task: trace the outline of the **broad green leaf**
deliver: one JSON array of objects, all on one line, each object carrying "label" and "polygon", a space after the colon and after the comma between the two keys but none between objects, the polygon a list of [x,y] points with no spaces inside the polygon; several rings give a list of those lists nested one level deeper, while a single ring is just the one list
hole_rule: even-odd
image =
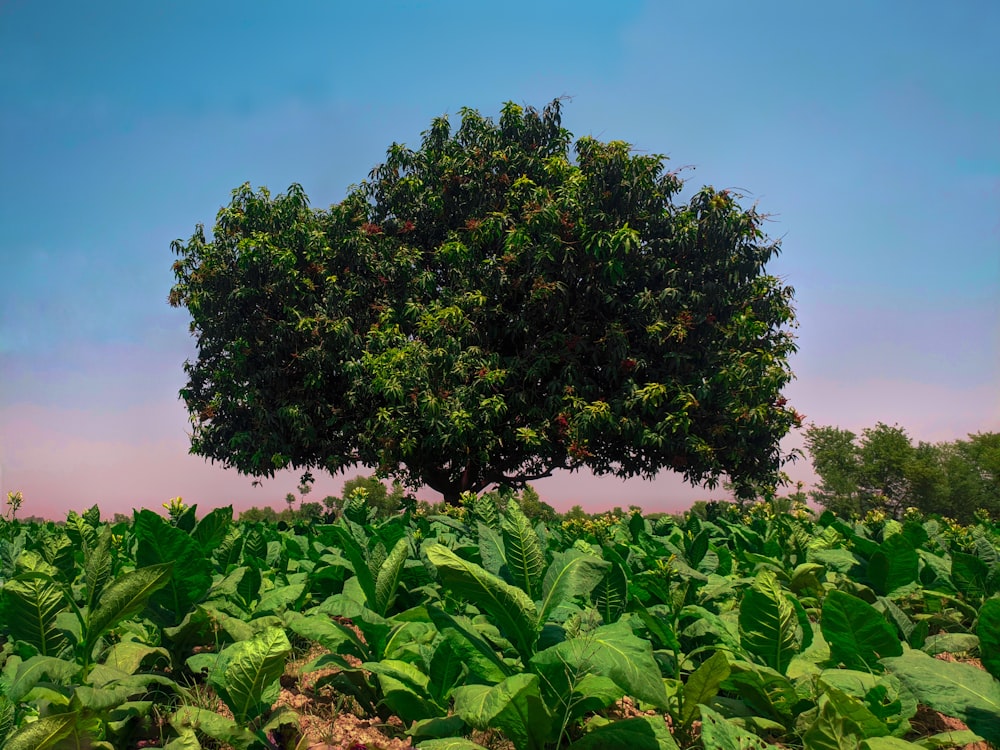
[{"label": "broad green leaf", "polygon": [[784,726],[790,726],[798,711],[799,698],[794,685],[788,677],[768,667],[743,661],[732,661],[730,665],[730,674],[722,686],[724,690],[737,693],[742,703],[751,708],[756,715],[779,723]]},{"label": "broad green leaf", "polygon": [[87,589],[87,609],[93,609],[97,602],[103,589],[111,575],[112,569],[111,547],[112,533],[110,527],[105,526],[98,535],[97,542],[93,548],[86,551],[85,571],[85,577]]},{"label": "broad green leaf", "polygon": [[948,731],[921,738],[917,744],[925,750],[941,750],[945,748],[957,748],[985,741],[981,736],[970,730],[958,730],[956,731]]},{"label": "broad green leaf", "polygon": [[303,638],[316,642],[334,653],[343,653],[346,645],[356,655],[365,654],[367,650],[366,646],[353,630],[328,616],[312,614],[305,615],[295,612],[287,612],[284,621],[287,627]]},{"label": "broad green leaf", "polygon": [[429,677],[410,663],[393,659],[385,659],[378,662],[363,662],[362,668],[377,675],[382,692],[382,700],[388,708],[406,724],[438,716],[444,716],[447,712],[445,708],[437,704],[430,693]]},{"label": "broad green leaf", "polygon": [[662,718],[658,716],[640,716],[610,722],[588,732],[575,742],[569,745],[570,750],[605,750],[609,748],[627,748],[631,750],[677,750],[678,747]]},{"label": "broad green leaf", "polygon": [[258,618],[265,615],[281,615],[303,596],[305,588],[304,582],[288,585],[279,585],[263,594],[260,598],[253,612],[253,617]]},{"label": "broad green leaf", "polygon": [[856,728],[856,733],[859,739],[885,736],[890,733],[889,727],[871,712],[868,707],[862,700],[843,691],[827,683],[820,701],[827,700],[832,704],[837,714],[852,725],[852,729]]},{"label": "broad green leaf", "polygon": [[212,583],[211,572],[212,567],[196,541],[186,532],[169,524],[157,514],[147,509],[135,512],[133,528],[138,542],[136,554],[137,566],[144,567],[173,562],[173,574],[165,587],[154,593],[150,600],[162,607],[165,614],[172,617],[174,622],[179,622],[208,591]]},{"label": "broad green leaf", "polygon": [[183,736],[186,731],[196,730],[220,742],[229,745],[238,750],[250,750],[259,746],[259,741],[255,735],[245,727],[245,723],[238,720],[231,719],[209,710],[188,705],[178,709],[170,718],[170,724]]},{"label": "broad green leaf", "polygon": [[500,576],[502,570],[507,563],[503,539],[500,533],[490,526],[482,522],[479,522],[477,535],[478,539],[480,559],[484,568],[495,575]]},{"label": "broad green leaf", "polygon": [[896,737],[888,736],[865,739],[860,743],[860,750],[923,750],[924,744],[913,743]]},{"label": "broad green leaf", "polygon": [[67,644],[66,636],[57,625],[56,618],[67,606],[62,591],[49,575],[42,573],[23,573],[7,581],[2,590],[5,612],[11,637],[31,644],[42,656],[57,656]]},{"label": "broad green leaf", "polygon": [[859,740],[858,729],[851,721],[839,714],[835,706],[830,701],[824,701],[820,706],[812,725],[801,735],[805,750],[857,750]]},{"label": "broad green leaf", "polygon": [[913,546],[903,534],[894,534],[886,539],[869,559],[868,568],[868,578],[877,593],[887,596],[895,591],[916,581],[918,576],[918,556]]},{"label": "broad green leaf", "polygon": [[161,647],[150,646],[136,641],[122,641],[113,645],[108,651],[103,660],[105,665],[128,674],[132,674],[139,670],[144,663],[155,661],[164,661],[169,663],[170,655],[168,651]]},{"label": "broad green leaf", "polygon": [[431,739],[423,741],[417,744],[418,750],[488,750],[485,747],[469,740],[459,737],[457,738],[449,738]]},{"label": "broad green leaf", "polygon": [[542,592],[537,625],[541,627],[555,608],[577,596],[586,597],[603,577],[610,564],[596,555],[584,553],[576,549],[571,548],[565,551],[555,554],[545,574],[542,586]]},{"label": "broad green leaf", "polygon": [[473,628],[461,622],[437,607],[428,606],[427,611],[430,618],[443,637],[449,641],[456,655],[465,664],[469,671],[467,682],[471,684],[496,684],[512,673],[511,668],[500,659],[490,644]]},{"label": "broad green leaf", "polygon": [[[920,650],[932,656],[942,653],[962,653],[977,650],[980,646],[980,639],[975,635],[968,633],[940,633],[927,638]],[[979,618],[983,616],[981,610]],[[983,655],[987,654],[984,648]]]},{"label": "broad green leaf", "polygon": [[611,624],[617,621],[624,611],[628,602],[628,580],[624,568],[619,563],[615,562],[605,572],[591,594],[592,602],[602,618],[604,624]]},{"label": "broad green leaf", "polygon": [[291,651],[291,646],[283,629],[275,627],[268,629],[253,639],[232,645],[220,652],[217,664],[208,677],[210,682],[233,713],[235,719],[241,725],[246,725],[258,718],[269,709],[277,698],[280,690],[278,680],[284,669],[285,663]]},{"label": "broad green leaf", "polygon": [[350,562],[369,606],[375,608],[377,597],[375,587],[375,579],[370,569],[365,547],[355,538],[350,529],[345,526],[338,524],[330,528],[340,544],[341,550]]},{"label": "broad green leaf", "polygon": [[98,606],[87,615],[85,630],[85,655],[89,656],[93,647],[101,637],[118,623],[142,611],[151,595],[168,584],[172,577],[173,563],[167,562],[137,569],[118,577],[105,588],[101,596]]},{"label": "broad green leaf", "polygon": [[778,750],[775,746],[769,744],[759,737],[739,727],[706,705],[701,705],[702,733],[701,737],[704,750]]},{"label": "broad green leaf", "polygon": [[523,591],[533,600],[538,598],[540,586],[544,570],[544,557],[538,537],[530,522],[521,510],[516,501],[511,500],[503,517],[502,528],[508,570],[511,581]]},{"label": "broad green leaf", "polygon": [[739,610],[739,624],[741,643],[745,650],[766,665],[784,674],[792,658],[798,652],[799,642],[797,637],[798,621],[794,608],[787,599],[774,573],[763,569],[756,577],[751,587],[745,591]]},{"label": "broad green leaf", "polygon": [[538,633],[536,626],[538,615],[535,605],[524,591],[503,581],[480,566],[462,559],[443,545],[433,544],[427,546],[425,552],[431,563],[435,565],[442,585],[456,594],[473,602],[491,615],[503,634],[511,641],[525,662],[529,660],[533,652]]},{"label": "broad green leaf", "polygon": [[881,661],[889,671],[898,677],[920,702],[944,714],[960,719],[973,731],[981,735],[991,743],[1000,744],[1000,688],[1000,682],[984,671],[969,665],[956,662],[944,662],[917,651],[910,651],[900,656],[886,658]]},{"label": "broad green leaf", "polygon": [[684,684],[683,691],[683,700],[681,714],[681,721],[684,726],[689,725],[699,714],[699,705],[708,703],[717,695],[722,684],[730,674],[729,662],[724,652],[718,651],[701,664],[688,678]]},{"label": "broad green leaf", "polygon": [[210,556],[223,541],[232,526],[233,518],[233,506],[224,506],[213,510],[208,513],[198,522],[191,535],[198,543],[205,556]]},{"label": "broad green leaf", "polygon": [[986,670],[995,678],[1000,680],[1000,599],[994,598],[984,603],[980,609],[976,629],[980,645],[981,660]]},{"label": "broad green leaf", "polygon": [[0,694],[0,747],[2,747],[5,740],[12,732],[16,724],[15,713],[15,705],[6,695]]},{"label": "broad green leaf", "polygon": [[40,682],[44,680],[62,684],[76,679],[83,668],[78,664],[54,657],[41,655],[36,655],[18,664],[16,671],[6,692],[11,701],[19,702]]},{"label": "broad green leaf", "polygon": [[3,745],[3,750],[47,750],[55,747],[64,739],[76,730],[80,715],[76,712],[69,712],[45,717],[31,723],[26,723],[12,735],[8,739]]},{"label": "broad green leaf", "polygon": [[552,728],[552,718],[540,694],[538,678],[535,674],[522,673],[511,676],[495,686],[472,685],[456,688],[453,692],[455,712],[469,725],[479,730],[500,729],[517,750],[542,750],[546,747]]},{"label": "broad green leaf", "polygon": [[428,673],[430,680],[429,688],[434,698],[439,702],[445,701],[451,690],[466,670],[465,662],[462,657],[453,640],[444,636],[436,646],[432,657],[428,665]]},{"label": "broad green leaf", "polygon": [[951,576],[952,582],[956,589],[964,595],[973,599],[981,599],[987,595],[987,580],[989,576],[989,571],[985,563],[977,557],[961,552],[952,552],[951,557]]},{"label": "broad green leaf", "polygon": [[709,534],[707,530],[703,530],[692,537],[691,539],[685,538],[685,547],[684,551],[686,560],[690,566],[697,569],[708,551],[709,545]]},{"label": "broad green leaf", "polygon": [[636,637],[627,623],[620,621],[614,624],[600,627],[582,636],[562,642],[536,654],[531,663],[537,669],[556,668],[560,665],[576,674],[595,674],[609,678],[627,694],[662,709],[668,709],[667,694],[649,641]]},{"label": "broad green leaf", "polygon": [[375,583],[375,611],[379,614],[385,616],[394,601],[399,583],[409,552],[409,544],[406,538],[401,538],[395,544],[378,572]]},{"label": "broad green leaf", "polygon": [[832,661],[844,664],[847,668],[874,669],[880,658],[901,655],[902,644],[889,624],[876,609],[862,600],[838,590],[832,590],[824,599],[822,611],[821,630],[830,648]]}]

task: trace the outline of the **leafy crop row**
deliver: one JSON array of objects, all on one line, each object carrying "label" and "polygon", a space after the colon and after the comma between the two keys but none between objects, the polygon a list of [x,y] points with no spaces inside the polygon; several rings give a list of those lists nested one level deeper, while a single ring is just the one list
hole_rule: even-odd
[{"label": "leafy crop row", "polygon": [[[501,732],[517,750],[612,748],[766,748],[778,743],[818,750],[929,750],[983,740],[1000,744],[1000,534],[988,520],[967,528],[939,519],[844,521],[834,517],[725,509],[706,519],[643,518],[640,514],[534,526],[514,502],[498,504],[488,497],[473,498],[451,515],[405,513],[376,524],[357,506],[336,523],[292,526],[235,522],[228,506],[197,519],[194,507],[173,506],[169,519],[142,509],[127,523],[106,524],[95,507],[60,524],[4,522],[0,529],[0,737],[3,749],[160,747],[169,750],[225,745],[239,748],[284,747],[299,723],[290,708],[275,708],[292,653],[312,655],[297,676],[313,673],[312,690],[333,689],[364,714],[401,720],[414,745],[425,750],[477,748],[478,731]],[[969,730],[922,737],[915,721],[919,704],[965,722]],[[192,698],[203,689],[219,699],[214,705]]]}]

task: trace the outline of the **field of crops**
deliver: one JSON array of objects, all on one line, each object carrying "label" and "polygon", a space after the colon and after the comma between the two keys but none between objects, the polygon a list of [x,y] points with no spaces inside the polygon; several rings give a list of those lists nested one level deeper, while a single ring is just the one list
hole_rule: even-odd
[{"label": "field of crops", "polygon": [[[820,750],[932,750],[1000,739],[1000,532],[988,518],[968,527],[928,518],[844,520],[804,512],[776,513],[769,507],[710,506],[707,516],[645,518],[637,513],[535,525],[513,500],[503,508],[484,496],[445,516],[407,512],[375,524],[363,503],[348,503],[343,517],[333,524],[295,525],[237,522],[228,506],[197,518],[196,509],[173,505],[169,517],[140,509],[129,522],[106,523],[95,507],[58,525],[0,521],[0,746],[6,750],[58,748],[340,747],[333,738],[302,735],[303,717],[320,709],[376,718],[387,736],[425,750],[598,748],[756,750],[778,745]],[[279,700],[290,689],[303,701]]]}]

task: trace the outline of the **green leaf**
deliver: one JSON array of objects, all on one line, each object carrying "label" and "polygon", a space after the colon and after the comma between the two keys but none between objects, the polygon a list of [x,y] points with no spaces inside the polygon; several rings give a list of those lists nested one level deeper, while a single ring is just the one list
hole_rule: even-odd
[{"label": "green leaf", "polygon": [[196,540],[205,556],[210,556],[218,546],[222,543],[231,527],[233,519],[233,506],[224,506],[213,510],[206,514],[197,524],[192,533],[192,537]]},{"label": "green leaf", "polygon": [[218,741],[229,745],[239,750],[250,750],[259,746],[259,741],[256,736],[243,725],[240,721],[228,718],[212,711],[192,706],[182,706],[170,717],[170,724],[183,736],[188,732],[196,730]]},{"label": "green leaf", "polygon": [[496,684],[512,673],[511,668],[500,659],[490,644],[470,626],[464,625],[456,618],[436,607],[428,606],[427,613],[442,636],[450,642],[455,653],[467,667],[469,671],[467,683]]},{"label": "green leaf", "polygon": [[77,728],[79,717],[78,712],[69,712],[45,717],[34,722],[25,724],[7,739],[3,746],[3,750],[47,750],[55,747],[65,738],[74,732]]},{"label": "green leaf", "polygon": [[106,666],[119,670],[127,674],[132,674],[139,670],[144,663],[151,661],[163,661],[169,664],[170,654],[165,648],[152,646],[135,641],[122,641],[113,645],[108,651],[103,660]]},{"label": "green leaf", "polygon": [[473,602],[491,615],[500,630],[512,643],[525,663],[531,658],[538,635],[537,627],[538,613],[534,604],[523,590],[505,582],[474,563],[464,560],[443,545],[431,544],[425,550],[427,557],[436,568],[442,585],[454,593]]},{"label": "green leaf", "polygon": [[345,645],[350,646],[354,656],[361,656],[367,654],[367,647],[354,631],[343,624],[324,615],[312,614],[305,615],[295,612],[287,612],[284,618],[286,626],[300,636],[317,643],[334,653],[344,653]]},{"label": "green leaf", "polygon": [[718,651],[701,664],[688,678],[684,684],[681,716],[682,726],[689,726],[699,714],[699,705],[708,703],[717,695],[722,684],[730,674],[729,662],[724,652]]},{"label": "green leaf", "polygon": [[919,651],[910,651],[900,656],[882,659],[882,663],[890,672],[898,677],[920,702],[944,714],[960,719],[973,731],[981,735],[991,743],[1000,744],[1000,722],[996,721],[1000,713],[1000,682],[984,671],[967,664],[937,660]]},{"label": "green leaf", "polygon": [[357,578],[369,607],[375,609],[377,598],[375,587],[375,579],[369,567],[365,549],[347,527],[338,524],[330,527],[340,545],[342,551],[349,561]]},{"label": "green leaf", "polygon": [[278,681],[283,671],[291,646],[282,628],[272,626],[251,640],[233,644],[220,652],[216,666],[209,675],[210,682],[231,710],[236,721],[242,726],[248,725],[269,710],[281,691]]},{"label": "green leaf", "polygon": [[16,723],[15,710],[15,705],[6,695],[0,694],[0,747],[2,747],[4,742],[11,733],[14,728]]},{"label": "green leaf", "polygon": [[821,630],[830,647],[832,660],[851,668],[870,670],[876,667],[880,658],[901,655],[902,645],[891,626],[876,609],[862,600],[838,590],[832,590],[824,599],[822,613]]},{"label": "green leaf", "polygon": [[445,635],[435,648],[433,655],[428,666],[428,673],[430,680],[430,689],[433,696],[439,703],[445,701],[451,690],[466,669],[464,659],[452,640]]},{"label": "green leaf", "polygon": [[774,573],[763,569],[756,577],[751,587],[745,591],[739,611],[739,624],[741,643],[744,649],[766,665],[783,674],[787,671],[788,666],[800,645],[797,637],[798,619],[795,610],[786,597]]},{"label": "green leaf", "polygon": [[614,721],[596,728],[588,732],[568,747],[572,750],[604,750],[608,748],[627,748],[631,750],[677,750],[678,747],[662,718],[657,716],[641,716]]},{"label": "green leaf", "polygon": [[986,596],[987,592],[987,580],[989,576],[989,571],[985,563],[977,557],[961,552],[952,552],[951,557],[951,579],[956,589],[967,597],[978,600]]},{"label": "green leaf", "polygon": [[778,750],[775,746],[769,744],[759,737],[743,729],[731,722],[708,706],[701,705],[702,727],[702,742],[704,750]]},{"label": "green leaf", "polygon": [[976,632],[979,638],[981,659],[986,670],[995,678],[1000,680],[1000,599],[995,598],[986,601],[980,609],[976,627]]},{"label": "green leaf", "polygon": [[534,674],[520,673],[507,678],[495,686],[470,685],[457,688],[453,691],[454,711],[469,725],[479,730],[500,729],[518,750],[544,750],[552,729],[552,718],[540,694],[538,677]]},{"label": "green leaf", "polygon": [[83,668],[78,664],[54,657],[41,655],[36,655],[18,664],[17,669],[6,692],[9,698],[15,702],[21,701],[39,682],[46,680],[60,684],[64,684],[77,678]]},{"label": "green leaf", "polygon": [[163,608],[164,612],[174,618],[173,622],[179,622],[208,591],[212,582],[211,574],[212,566],[195,540],[180,528],[172,526],[156,513],[147,509],[135,512],[133,528],[138,542],[136,554],[137,566],[144,567],[173,562],[173,574],[166,586],[153,594],[151,600]]},{"label": "green leaf", "polygon": [[378,572],[375,584],[375,611],[384,617],[394,601],[397,589],[409,552],[409,544],[406,538],[401,538],[395,544]]},{"label": "green leaf", "polygon": [[860,750],[920,750],[925,747],[923,744],[914,743],[895,737],[885,736],[866,739],[861,741]]},{"label": "green leaf", "polygon": [[874,589],[880,594],[887,596],[899,589],[917,581],[919,559],[915,548],[903,534],[894,534],[886,539],[869,559],[868,568],[868,577]]},{"label": "green leaf", "polygon": [[[969,633],[941,633],[927,637],[923,645],[920,649],[931,656],[943,653],[962,653],[977,650],[980,646],[980,638]],[[985,657],[985,648],[982,653]],[[982,614],[981,610],[980,619]]]},{"label": "green leaf", "polygon": [[537,623],[538,627],[545,623],[550,613],[561,604],[574,598],[587,596],[603,577],[610,563],[594,555],[571,548],[555,555],[545,574],[542,587],[542,596]]},{"label": "green leaf", "polygon": [[267,615],[281,615],[302,597],[305,587],[305,583],[297,583],[288,585],[279,585],[262,595],[253,612],[253,617],[257,618]]},{"label": "green leaf", "polygon": [[412,664],[400,660],[384,659],[378,662],[364,662],[360,667],[377,675],[382,692],[384,704],[406,724],[434,717],[444,716],[447,712],[443,707],[437,704],[431,695],[429,677]]},{"label": "green leaf", "polygon": [[166,585],[171,580],[173,563],[169,562],[138,569],[120,576],[104,589],[98,606],[86,616],[84,654],[89,656],[93,647],[101,637],[118,623],[142,611],[152,594]]},{"label": "green leaf", "polygon": [[859,739],[884,736],[890,733],[889,727],[876,716],[862,700],[839,689],[829,684],[824,684],[824,693],[819,702],[828,701],[833,705],[836,712],[845,722],[849,722],[852,732],[856,734]]},{"label": "green leaf", "polygon": [[516,501],[510,500],[503,518],[502,528],[508,571],[511,581],[523,591],[533,600],[538,598],[539,588],[544,570],[544,557],[538,537],[530,522],[521,510]]},{"label": "green leaf", "polygon": [[609,678],[627,694],[664,710],[669,707],[666,691],[649,641],[636,637],[626,622],[620,621],[614,624],[602,626],[587,634],[555,645],[536,654],[530,662],[535,669],[557,668],[561,665],[576,674],[595,674]]},{"label": "green leaf", "polygon": [[66,636],[58,627],[56,621],[58,614],[66,609],[66,602],[61,589],[48,574],[31,572],[18,575],[6,582],[2,590],[5,612],[10,633],[13,638],[28,643],[38,650],[39,654],[46,656],[57,656],[67,644]]},{"label": "green leaf", "polygon": [[615,561],[605,572],[603,576],[594,589],[591,596],[593,604],[601,616],[604,624],[611,624],[617,621],[624,611],[628,603],[628,580],[623,566]]},{"label": "green leaf", "polygon": [[431,739],[423,741],[417,744],[418,750],[488,750],[484,746],[463,738],[441,738],[439,739]]},{"label": "green leaf", "polygon": [[839,714],[834,704],[826,700],[820,707],[812,724],[802,735],[802,739],[805,750],[857,750],[860,738],[857,733],[857,727],[851,721]]},{"label": "green leaf", "polygon": [[87,609],[92,609],[98,600],[102,590],[111,576],[112,568],[111,548],[112,534],[110,527],[104,526],[98,536],[97,543],[92,549],[87,549],[84,573],[87,587]]},{"label": "green leaf", "polygon": [[494,528],[480,521],[477,528],[480,559],[484,568],[495,575],[500,576],[502,570],[507,563],[506,553],[502,536]]}]

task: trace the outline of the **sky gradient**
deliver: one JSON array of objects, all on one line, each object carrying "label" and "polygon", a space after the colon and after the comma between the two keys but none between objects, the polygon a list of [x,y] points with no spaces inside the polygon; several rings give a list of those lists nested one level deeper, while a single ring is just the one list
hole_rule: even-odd
[{"label": "sky gradient", "polygon": [[[782,240],[783,253],[769,268],[796,288],[798,351],[787,396],[808,421],[859,430],[880,421],[905,427],[914,440],[939,441],[1000,429],[1000,46],[1000,5],[993,2],[852,4],[752,3],[722,1],[709,4],[669,2],[335,3],[174,2],[169,4],[0,2],[0,482],[0,492],[23,491],[23,513],[57,517],[97,502],[106,513],[159,505],[177,494],[204,510],[227,504],[279,506],[298,478],[290,473],[252,488],[251,480],[187,454],[186,413],[176,394],[184,382],[182,363],[195,353],[186,311],[168,308],[172,239],[189,237],[198,222],[210,228],[233,188],[246,181],[280,192],[300,182],[316,207],[338,201],[378,163],[393,140],[415,146],[433,117],[469,106],[494,116],[507,99],[540,107],[557,96],[568,96],[563,123],[574,135],[627,140],[639,151],[668,154],[693,189],[705,184],[739,189],[771,217],[767,231]],[[711,494],[665,474],[650,482],[562,475],[535,484],[543,498],[562,510],[578,502],[591,511],[637,503],[649,510],[677,510]],[[319,477],[311,500],[339,491],[344,477]],[[809,465],[800,461],[791,476],[810,481]]]}]

